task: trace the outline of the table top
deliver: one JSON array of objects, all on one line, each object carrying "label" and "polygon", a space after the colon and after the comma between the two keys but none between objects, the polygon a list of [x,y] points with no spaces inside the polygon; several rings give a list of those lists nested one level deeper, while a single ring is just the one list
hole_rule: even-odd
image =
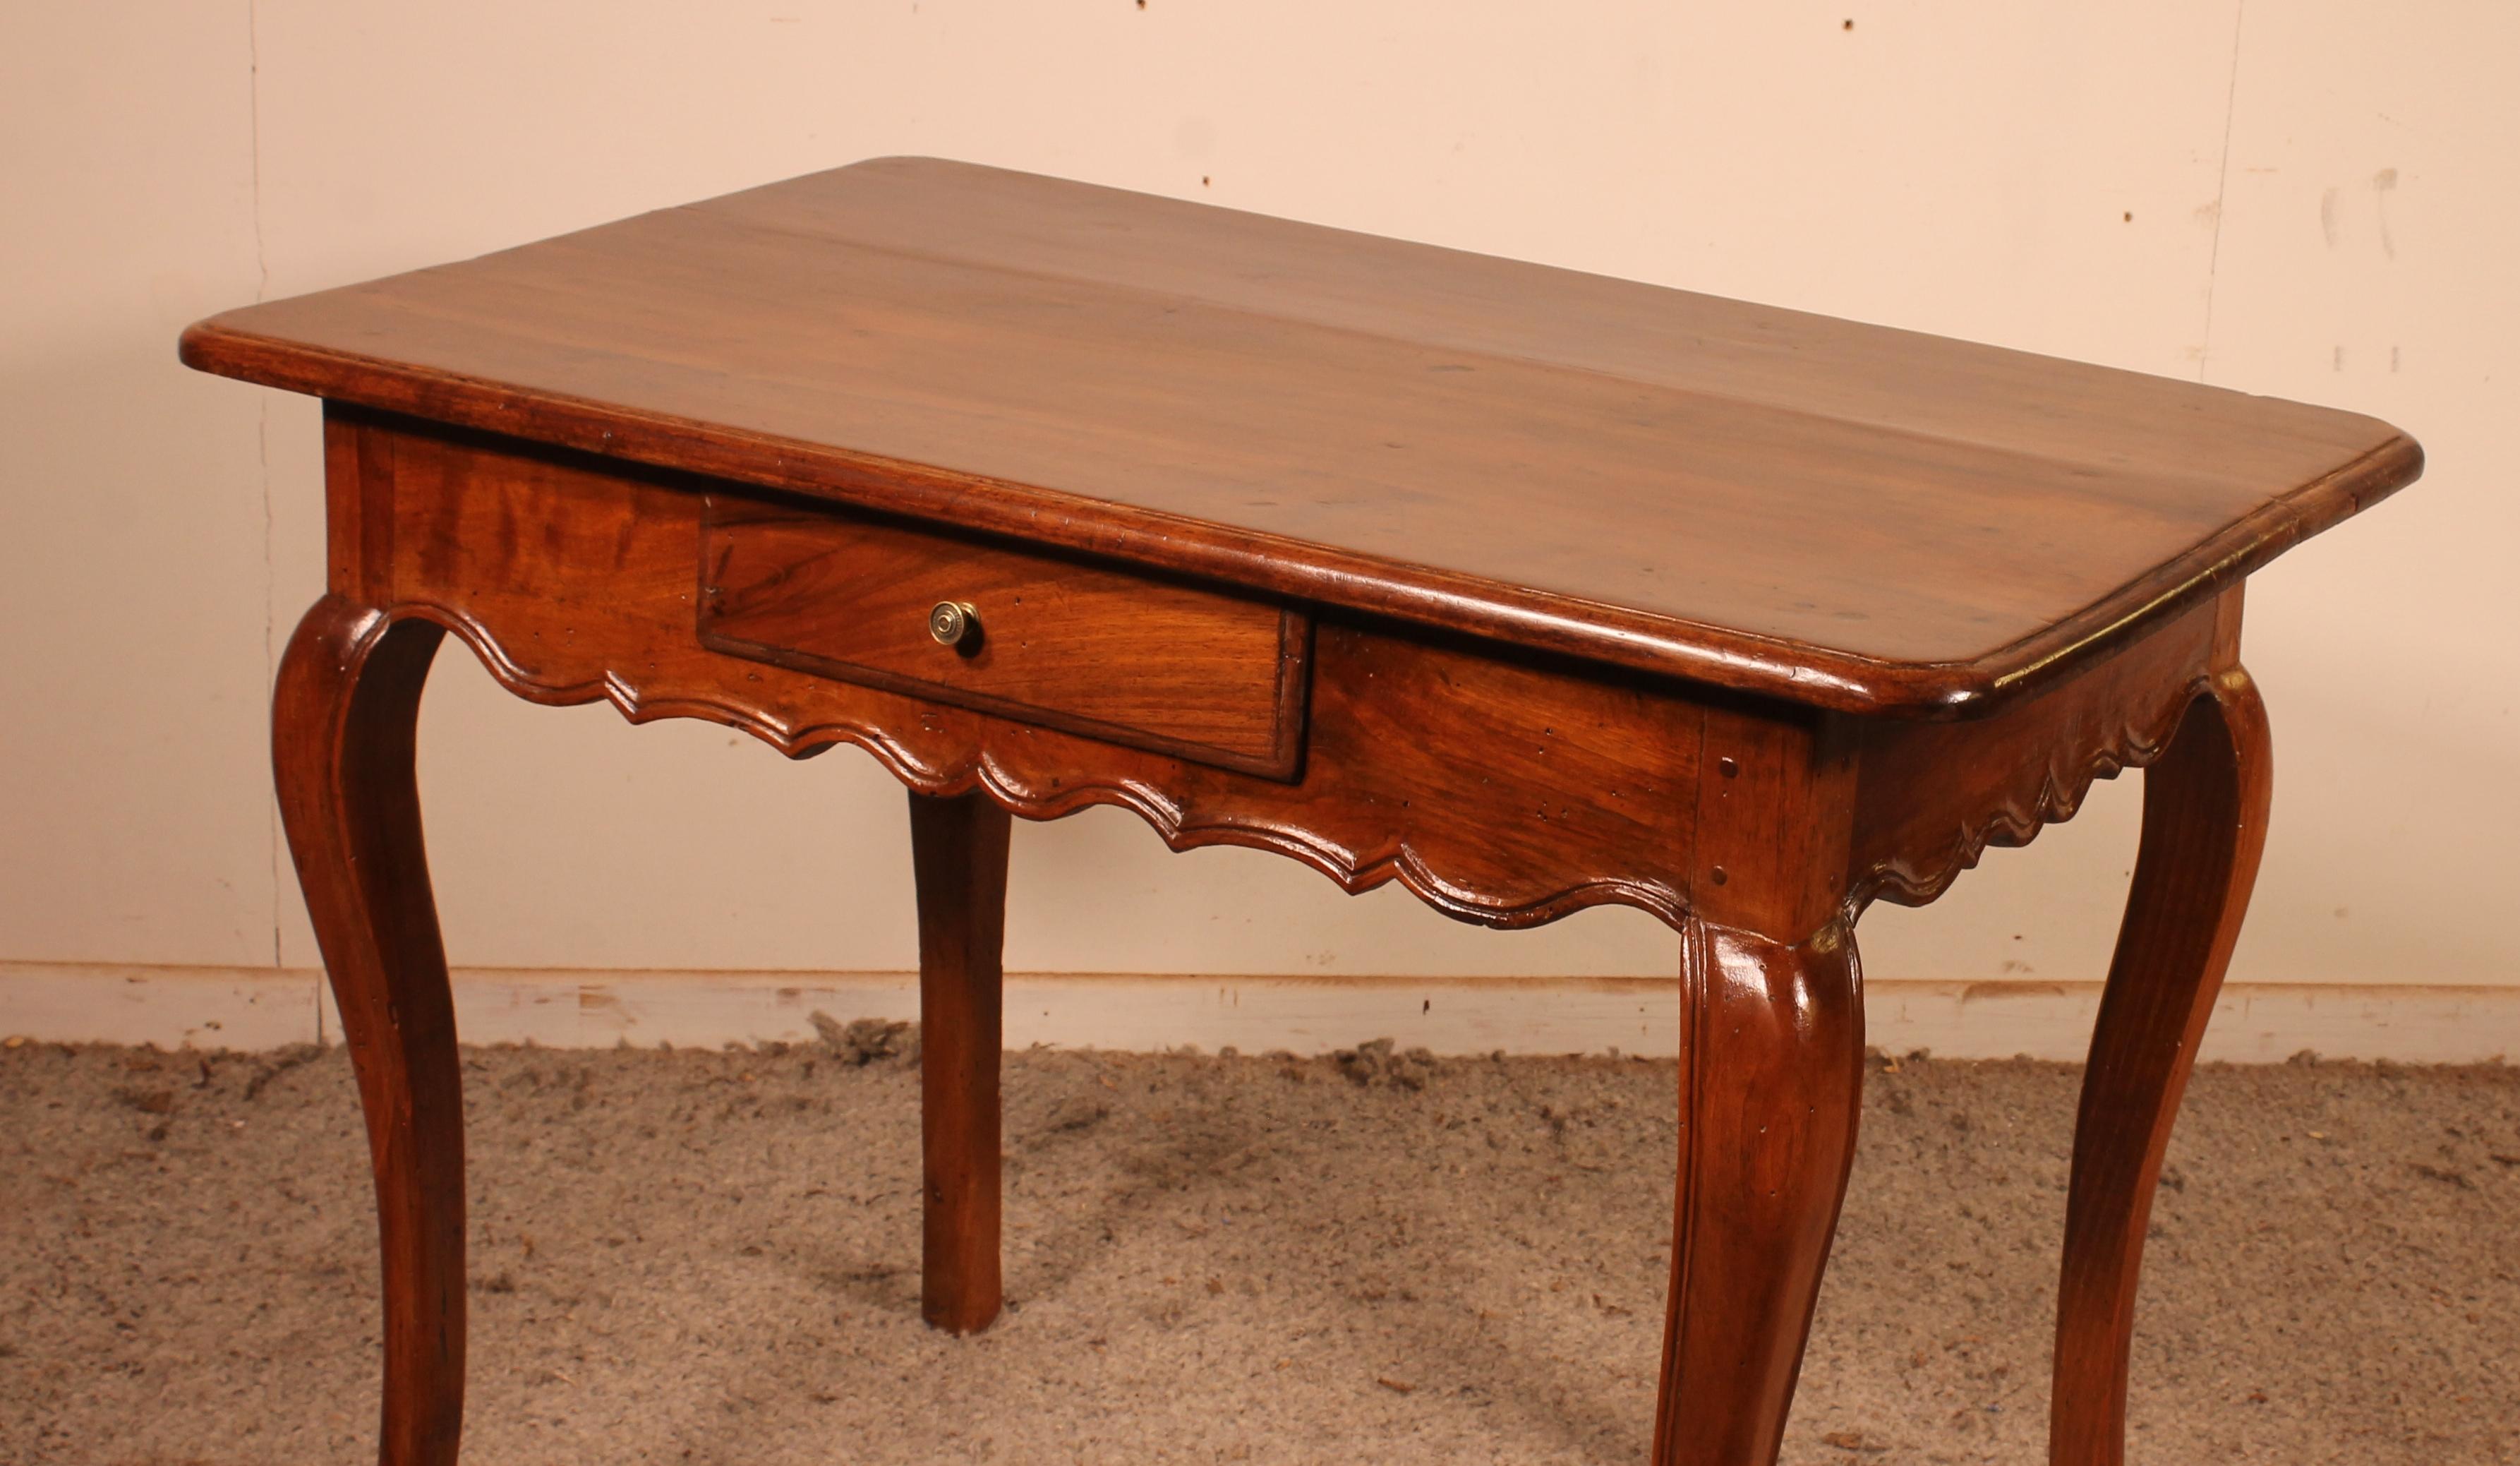
[{"label": "table top", "polygon": [[2416,477],[2422,454],[2411,438],[2369,417],[1961,342],[976,165],[888,158],[641,216],[447,266],[232,311],[185,333],[188,364],[265,385],[1077,548],[1252,587],[1838,710],[1914,715],[1983,710],[2084,663]]}]

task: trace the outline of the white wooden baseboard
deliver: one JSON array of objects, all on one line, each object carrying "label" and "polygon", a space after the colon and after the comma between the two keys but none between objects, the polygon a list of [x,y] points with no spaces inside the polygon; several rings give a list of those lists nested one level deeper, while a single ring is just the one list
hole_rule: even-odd
[{"label": "white wooden baseboard", "polygon": [[[1674,1053],[1677,1040],[1677,987],[1665,980],[1492,980],[1020,975],[1008,979],[1007,1043],[1152,1051],[1183,1046],[1315,1054],[1383,1036],[1444,1054]],[[706,1046],[815,1037],[811,1017],[916,1019],[915,974],[462,970],[454,975],[460,1029],[467,1041],[569,1047],[634,1045]],[[22,1039],[254,1048],[338,1039],[340,1028],[315,970],[126,966],[0,962],[0,1035]],[[2452,1064],[2520,1059],[2520,987],[2237,985],[2226,988],[2202,1052],[2208,1061],[2279,1062],[2307,1049],[2328,1057]],[[1873,981],[1867,991],[1868,1041],[1894,1054],[1925,1049],[1941,1057],[2080,1059],[2096,1010],[2098,985]]]},{"label": "white wooden baseboard", "polygon": [[267,968],[0,962],[0,1041],[112,1042],[178,1047],[266,1049],[319,1038],[321,972]]}]

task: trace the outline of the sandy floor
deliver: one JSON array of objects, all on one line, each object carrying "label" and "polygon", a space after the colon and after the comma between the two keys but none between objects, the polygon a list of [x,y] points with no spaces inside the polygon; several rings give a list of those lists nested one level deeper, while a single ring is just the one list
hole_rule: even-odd
[{"label": "sandy floor", "polygon": [[[474,1294],[469,1462],[1640,1461],[1649,1421],[1674,1137],[1672,1068],[1627,1061],[1447,1061],[1406,1082],[1359,1082],[1331,1062],[1039,1053],[1009,1061],[1009,1314],[989,1334],[957,1343],[917,1319],[916,1077],[904,1061],[803,1048],[783,1053],[470,1051]],[[0,1462],[132,1466],[372,1460],[376,1322],[365,1156],[349,1073],[339,1052],[208,1057],[29,1044],[0,1054]],[[2331,1065],[2206,1072],[2191,1090],[2151,1240],[2132,1407],[2136,1462],[2520,1463],[2520,1070],[2424,1071]],[[2075,1076],[2067,1068],[1910,1062],[1870,1079],[1862,1151],[1786,1451],[1792,1462],[2044,1460],[2047,1336]]]}]

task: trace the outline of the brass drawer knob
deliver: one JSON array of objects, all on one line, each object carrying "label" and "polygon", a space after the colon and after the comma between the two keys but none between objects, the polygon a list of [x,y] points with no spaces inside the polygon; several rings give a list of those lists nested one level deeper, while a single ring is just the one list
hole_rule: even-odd
[{"label": "brass drawer knob", "polygon": [[979,627],[976,609],[968,603],[945,601],[936,604],[928,613],[927,623],[929,634],[939,644],[949,648],[960,648],[976,639]]}]

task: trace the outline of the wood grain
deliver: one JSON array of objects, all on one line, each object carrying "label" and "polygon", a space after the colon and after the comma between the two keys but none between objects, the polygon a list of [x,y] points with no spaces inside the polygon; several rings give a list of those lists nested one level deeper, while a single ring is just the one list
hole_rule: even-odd
[{"label": "wood grain", "polygon": [[[1018,717],[1028,722],[1281,778],[1292,775],[1300,759],[1310,618],[1285,607],[1111,568],[1083,557],[1024,550],[1005,542],[925,529],[817,506],[713,493],[703,511],[699,638],[715,650]],[[929,634],[928,614],[940,601],[968,604],[977,627],[962,646],[943,647]]]},{"label": "wood grain", "polygon": [[1102,554],[1238,585],[1848,711],[1933,713],[1986,707],[2064,675],[2415,477],[2420,450],[2374,420],[2178,382],[968,165],[884,159],[443,267],[227,313],[186,333],[186,361],[247,380]]},{"label": "wood grain", "polygon": [[1861,773],[1848,888],[1859,906],[1877,896],[1916,906],[1935,898],[1990,846],[2026,846],[2045,825],[2072,817],[2094,782],[2158,759],[2196,693],[2236,657],[2241,591],[2236,585],[2211,601],[2187,610],[2119,655],[1985,718],[1943,723],[1873,719],[1852,735],[1861,742]]},{"label": "wood grain", "polygon": [[1662,1374],[1650,1460],[1657,1466],[1775,1466],[1853,1156],[1862,1087],[1863,1034],[1859,967],[1851,930],[1835,925],[1792,945],[1693,919],[1684,932],[1680,1173]]},{"label": "wood grain", "polygon": [[912,792],[909,799],[920,937],[922,1123],[922,1315],[930,1325],[960,1335],[987,1327],[1001,1307],[1001,1133],[1000,1066],[1003,1043],[1003,934],[1010,828],[1008,813],[978,794],[942,799]]},{"label": "wood grain", "polygon": [[1289,853],[1355,892],[1397,880],[1447,914],[1500,928],[1536,925],[1604,901],[1637,905],[1676,924],[1687,907],[1703,707],[1670,686],[1606,669],[1552,664],[1387,623],[1322,621],[1316,627],[1307,754],[1295,784],[711,652],[694,631],[700,507],[706,483],[614,472],[591,459],[471,435],[336,414],[355,428],[391,489],[369,508],[383,567],[377,583],[399,617],[426,618],[458,633],[511,691],[545,704],[609,701],[634,720],[692,715],[745,730],[797,756],[845,741],[870,750],[910,788],[936,796],[981,790],[1012,812],[1038,820],[1103,803],[1134,809],[1176,848],[1233,843]]},{"label": "wood grain", "polygon": [[272,749],[282,817],[356,1072],[372,1156],[382,1256],[383,1368],[379,1458],[383,1466],[453,1466],[460,1439],[466,1348],[465,1178],[461,1086],[453,1007],[423,846],[414,765],[415,717],[426,673],[443,633],[425,621],[399,620],[333,593],[307,612],[277,668]]},{"label": "wood grain", "polygon": [[2271,740],[2263,702],[2246,672],[2234,665],[2219,673],[2189,704],[2165,754],[2145,774],[2143,831],[2127,909],[2101,1000],[2081,1098],[2070,1181],[2053,1371],[2050,1450],[2052,1466],[2119,1466],[2123,1459],[2130,1350],[2138,1272],[2154,1192],[2177,1112],[2239,931],[2257,872],[2272,797]]}]

